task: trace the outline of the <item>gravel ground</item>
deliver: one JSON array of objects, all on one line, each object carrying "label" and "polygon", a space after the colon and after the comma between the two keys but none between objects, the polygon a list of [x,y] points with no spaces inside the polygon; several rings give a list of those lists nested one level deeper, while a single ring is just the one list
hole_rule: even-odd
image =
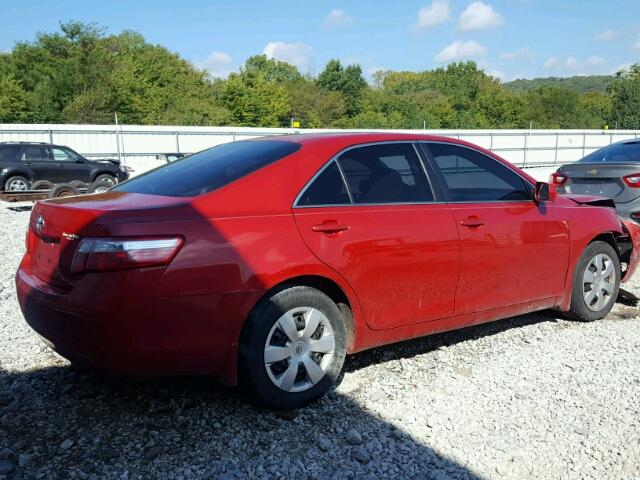
[{"label": "gravel ground", "polygon": [[[29,211],[0,204],[0,479],[39,478],[176,478],[402,478],[625,479],[640,478],[640,310],[618,305],[606,320],[588,324],[566,321],[553,312],[543,312],[370,351],[348,358],[345,377],[337,391],[304,410],[277,414],[251,405],[238,391],[217,385],[205,378],[119,379],[71,370],[67,362],[43,345],[23,321],[16,301],[13,276],[23,250],[23,239]],[[627,288],[640,294],[640,280]]]}]

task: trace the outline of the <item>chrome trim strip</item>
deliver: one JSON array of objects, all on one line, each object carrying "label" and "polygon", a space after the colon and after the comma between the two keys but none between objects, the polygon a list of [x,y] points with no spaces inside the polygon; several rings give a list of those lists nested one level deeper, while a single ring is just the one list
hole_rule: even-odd
[{"label": "chrome trim strip", "polygon": [[346,176],[340,164],[337,160],[334,160],[334,161],[337,167],[348,195],[350,202],[351,205],[354,205],[355,203],[347,181]]}]

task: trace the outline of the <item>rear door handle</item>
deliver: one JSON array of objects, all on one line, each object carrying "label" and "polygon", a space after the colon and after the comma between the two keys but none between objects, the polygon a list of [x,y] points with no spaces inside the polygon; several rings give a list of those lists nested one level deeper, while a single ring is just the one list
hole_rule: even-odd
[{"label": "rear door handle", "polygon": [[321,224],[312,226],[312,230],[315,232],[328,233],[336,233],[348,230],[351,228],[347,225],[340,224],[333,222],[326,222]]},{"label": "rear door handle", "polygon": [[485,224],[485,221],[475,216],[471,216],[466,219],[460,221],[460,225],[472,228],[481,226]]}]

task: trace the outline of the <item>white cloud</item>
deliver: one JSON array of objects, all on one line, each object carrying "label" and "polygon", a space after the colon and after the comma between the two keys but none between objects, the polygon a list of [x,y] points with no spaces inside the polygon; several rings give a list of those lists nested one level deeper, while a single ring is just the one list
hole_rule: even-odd
[{"label": "white cloud", "polygon": [[314,50],[309,46],[301,42],[291,43],[287,43],[280,41],[270,42],[265,46],[263,53],[269,58],[280,60],[291,64],[299,68],[307,66],[310,60],[310,57]]},{"label": "white cloud", "polygon": [[603,42],[607,42],[612,41],[620,37],[622,33],[620,30],[614,29],[606,29],[596,34],[596,40]]},{"label": "white cloud", "polygon": [[492,6],[479,1],[475,1],[468,6],[461,14],[458,23],[458,28],[461,30],[478,30],[503,26],[505,23],[504,17],[499,13],[494,10]]},{"label": "white cloud", "polygon": [[430,6],[422,6],[418,12],[418,17],[416,23],[414,24],[414,28],[420,30],[424,30],[429,28],[446,22],[451,19],[449,4],[448,0],[433,0]]},{"label": "white cloud", "polygon": [[338,27],[347,25],[352,23],[352,17],[343,10],[339,9],[333,9],[323,21],[323,26],[330,28]]},{"label": "white cloud", "polygon": [[456,40],[441,51],[435,56],[435,60],[439,62],[449,62],[459,60],[465,60],[472,59],[486,55],[488,49],[473,40],[464,42],[462,41]]},{"label": "white cloud", "polygon": [[509,61],[516,60],[531,60],[533,57],[533,52],[528,48],[523,48],[518,50],[510,52],[504,52],[500,54],[499,59]]},{"label": "white cloud", "polygon": [[607,63],[605,58],[598,56],[591,56],[581,61],[571,56],[565,58],[551,57],[547,59],[544,65],[544,68],[550,71],[561,73],[575,73],[580,70],[591,71],[591,72],[601,70]]},{"label": "white cloud", "polygon": [[203,61],[196,62],[197,66],[202,69],[207,70],[210,76],[216,78],[226,78],[233,70],[231,67],[233,60],[227,53],[214,51]]}]

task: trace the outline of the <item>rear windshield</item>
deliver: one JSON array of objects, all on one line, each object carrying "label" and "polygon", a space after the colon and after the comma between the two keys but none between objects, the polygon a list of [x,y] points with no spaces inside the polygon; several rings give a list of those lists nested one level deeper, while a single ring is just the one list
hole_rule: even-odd
[{"label": "rear windshield", "polygon": [[200,195],[212,191],[259,169],[297,151],[302,145],[290,141],[270,140],[248,140],[220,145],[172,162],[141,175],[113,188],[114,191],[184,197]]},{"label": "rear windshield", "polygon": [[616,163],[621,163],[640,162],[640,142],[630,142],[628,143],[621,143],[615,144],[605,147],[590,154],[578,161],[581,163],[599,163],[603,162]]}]

